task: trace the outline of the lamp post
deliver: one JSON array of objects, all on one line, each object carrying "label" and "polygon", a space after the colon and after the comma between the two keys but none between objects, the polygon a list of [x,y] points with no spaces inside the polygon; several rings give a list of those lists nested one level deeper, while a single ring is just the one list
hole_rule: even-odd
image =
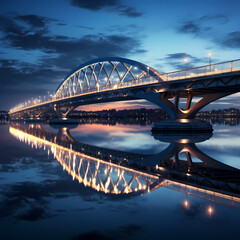
[{"label": "lamp post", "polygon": [[185,64],[185,78],[186,76],[187,68],[187,64],[188,60],[186,56],[184,60]]},{"label": "lamp post", "polygon": [[209,59],[209,64],[211,67],[211,59],[212,53],[208,53]]},{"label": "lamp post", "polygon": [[212,53],[208,53],[209,61],[209,65],[210,71],[211,73],[211,59]]}]

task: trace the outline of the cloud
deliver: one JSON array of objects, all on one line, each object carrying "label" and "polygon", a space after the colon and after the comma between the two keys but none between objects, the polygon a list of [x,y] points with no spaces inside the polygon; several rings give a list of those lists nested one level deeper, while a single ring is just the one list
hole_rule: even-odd
[{"label": "cloud", "polygon": [[124,16],[131,17],[139,17],[143,15],[142,13],[138,11],[134,8],[132,7],[128,7],[124,5],[122,5],[118,7],[115,9],[119,10],[119,14]]},{"label": "cloud", "polygon": [[90,232],[85,233],[81,234],[77,235],[79,236],[75,236],[71,239],[74,240],[96,240],[94,239],[101,240],[114,240],[118,239],[114,236],[109,236],[106,234],[99,231],[92,231]]},{"label": "cloud", "polygon": [[198,24],[197,24],[192,21],[188,21],[188,22],[183,23],[183,25],[181,25],[178,29],[179,32],[189,34],[189,33],[194,34],[198,33],[200,32],[200,28]]},{"label": "cloud", "polygon": [[226,32],[224,34],[224,31],[222,27],[224,24],[228,23],[229,19],[229,17],[225,15],[206,15],[199,18],[185,21],[184,20],[181,24],[176,27],[176,29],[179,33],[186,34],[205,39],[207,39],[214,43],[219,47],[229,48],[234,49],[239,49],[240,47],[240,31]]},{"label": "cloud", "polygon": [[226,24],[228,21],[228,17],[225,15],[204,15],[204,16],[197,18],[183,21],[180,25],[178,25],[176,29],[177,29],[178,32],[186,34],[191,34],[195,36],[202,36],[206,37],[206,33],[207,33],[214,29],[215,26],[220,25]]},{"label": "cloud", "polygon": [[128,35],[118,34],[106,35],[102,34],[84,35],[79,38],[72,38],[67,36],[57,35],[51,35],[47,28],[41,28],[34,31],[25,27],[19,25],[17,22],[7,18],[2,17],[0,20],[1,26],[1,30],[3,33],[2,40],[7,47],[15,47],[15,48],[29,51],[32,50],[39,50],[49,54],[50,53],[54,54],[63,55],[70,54],[74,56],[78,55],[80,60],[80,56],[85,56],[82,58],[88,59],[93,57],[112,56],[118,56],[116,55],[124,56],[130,53],[141,53],[146,51],[140,48],[141,44],[140,40],[132,36]]},{"label": "cloud", "polygon": [[183,22],[179,27],[178,25],[177,31],[184,34],[190,34],[194,36],[200,37],[204,36],[212,30],[212,27],[206,26],[204,26],[200,20],[191,20],[189,21]]},{"label": "cloud", "polygon": [[102,1],[96,0],[87,0],[89,1],[83,0],[71,0],[71,4],[74,6],[85,9],[96,11],[104,9],[105,10],[114,11],[118,13],[121,15],[129,17],[139,17],[143,15],[143,13],[139,12],[136,8],[128,6],[124,4],[119,0],[100,0]]},{"label": "cloud", "polygon": [[100,0],[102,1],[96,0],[87,0],[89,1],[81,0],[71,0],[71,4],[74,6],[81,7],[79,8],[84,8],[89,10],[93,10],[94,11],[102,9],[106,7],[114,7],[119,5],[119,1],[117,0]]},{"label": "cloud", "polygon": [[206,60],[207,59],[203,59],[195,57],[187,53],[182,52],[180,53],[174,53],[166,55],[166,57],[162,59],[160,59],[158,60],[165,62],[163,63],[167,63],[167,65],[171,66],[175,69],[183,69],[186,67],[185,64],[186,64],[184,60],[187,59],[187,64],[187,68],[192,68],[196,66],[194,65],[199,65],[199,62],[205,62]]},{"label": "cloud", "polygon": [[22,16],[17,16],[16,19],[18,19],[26,23],[27,23],[33,27],[38,28],[45,27],[46,23],[52,20],[49,18],[42,17],[35,15],[24,15]]},{"label": "cloud", "polygon": [[94,30],[96,28],[90,27],[80,25],[76,27],[89,30]]},{"label": "cloud", "polygon": [[[141,46],[141,40],[133,34],[120,34],[116,33],[106,34],[100,33],[85,35],[75,38],[63,35],[54,35],[49,30],[48,21],[54,21],[34,15],[15,16],[11,19],[0,15],[0,26],[1,36],[0,40],[3,47],[12,51],[23,51],[25,55],[29,53],[33,54],[36,60],[32,62],[29,59],[29,63],[14,59],[0,60],[1,85],[3,89],[10,88],[14,89],[16,84],[22,84],[23,88],[28,84],[34,84],[38,82],[38,88],[41,89],[40,85],[48,91],[47,84],[57,87],[59,83],[69,71],[81,64],[92,59],[109,56],[119,56],[124,57],[130,54],[141,54],[147,52]],[[28,24],[20,24],[23,21]],[[78,26],[82,28],[88,28],[84,26]],[[9,104],[4,101],[1,103]],[[5,96],[0,96],[1,99]]]},{"label": "cloud", "polygon": [[205,15],[199,18],[200,23],[201,22],[205,22],[206,20],[206,22],[213,21],[219,24],[225,24],[229,21],[229,17],[225,15],[219,14],[215,15]]},{"label": "cloud", "polygon": [[240,31],[236,31],[234,32],[229,33],[221,40],[216,42],[219,42],[217,43],[224,47],[231,48],[240,48]]}]

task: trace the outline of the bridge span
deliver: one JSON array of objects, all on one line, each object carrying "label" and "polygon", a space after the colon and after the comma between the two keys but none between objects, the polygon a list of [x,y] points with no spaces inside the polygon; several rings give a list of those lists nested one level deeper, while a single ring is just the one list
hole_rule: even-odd
[{"label": "bridge span", "polygon": [[[172,120],[179,119],[193,119],[199,110],[208,104],[218,99],[240,91],[240,60],[236,60],[194,68],[168,73],[162,73],[142,63],[123,58],[113,57],[92,60],[91,61],[81,65],[66,76],[66,78],[62,81],[53,95],[27,101],[11,109],[10,114],[11,118],[23,118],[25,116],[37,118],[47,111],[55,111],[61,119],[66,119],[69,113],[74,109],[82,105],[119,101],[143,99],[155,104],[165,110]],[[185,104],[184,109],[180,104],[181,102]]]}]

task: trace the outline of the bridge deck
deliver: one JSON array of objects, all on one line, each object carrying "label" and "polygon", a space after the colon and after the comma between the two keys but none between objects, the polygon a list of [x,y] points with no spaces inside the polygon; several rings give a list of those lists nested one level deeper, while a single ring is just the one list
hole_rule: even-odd
[{"label": "bridge deck", "polygon": [[87,90],[83,90],[81,93],[63,97],[56,97],[56,95],[50,97],[44,97],[41,99],[36,99],[32,101],[30,100],[10,110],[10,114],[12,114],[26,110],[32,109],[36,107],[42,106],[59,102],[60,101],[92,94],[101,93],[109,91],[113,91],[123,89],[128,89],[134,87],[142,86],[146,86],[154,84],[160,84],[164,82],[186,80],[196,80],[199,78],[211,76],[216,76],[240,71],[240,60],[231,61],[193,68],[177,71],[159,75],[155,77],[152,76],[136,80],[137,81],[127,81],[102,87]]}]

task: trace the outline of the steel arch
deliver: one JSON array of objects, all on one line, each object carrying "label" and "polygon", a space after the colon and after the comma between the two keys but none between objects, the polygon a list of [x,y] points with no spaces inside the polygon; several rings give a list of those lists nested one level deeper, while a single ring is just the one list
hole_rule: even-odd
[{"label": "steel arch", "polygon": [[[55,96],[57,99],[60,98],[78,95],[86,91],[103,89],[113,85],[116,89],[125,82],[133,82],[137,83],[140,79],[148,77],[153,77],[163,82],[161,73],[154,69],[142,63],[128,59],[124,58],[116,57],[107,57],[93,60],[85,63],[79,66],[65,77],[65,79],[61,82],[56,91]],[[112,78],[114,74],[116,77]],[[130,80],[127,79],[130,77]]]}]

